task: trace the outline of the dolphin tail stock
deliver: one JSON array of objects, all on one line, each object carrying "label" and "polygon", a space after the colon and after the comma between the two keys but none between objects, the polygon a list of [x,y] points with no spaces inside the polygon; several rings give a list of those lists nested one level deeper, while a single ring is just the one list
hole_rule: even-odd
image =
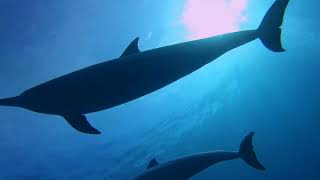
[{"label": "dolphin tail stock", "polygon": [[0,106],[18,106],[17,99],[17,97],[10,97],[12,98],[8,98],[0,99]]},{"label": "dolphin tail stock", "polygon": [[276,0],[264,17],[258,29],[259,37],[264,45],[270,50],[276,52],[282,52],[286,50],[282,48],[281,38],[281,30],[282,32],[281,26],[283,22],[284,14],[287,6],[289,2],[289,0]]},{"label": "dolphin tail stock", "polygon": [[254,133],[255,132],[251,132],[244,138],[240,145],[239,154],[241,159],[245,161],[248,165],[256,169],[261,170],[265,170],[266,168],[261,164],[257,158],[252,144],[252,140]]}]

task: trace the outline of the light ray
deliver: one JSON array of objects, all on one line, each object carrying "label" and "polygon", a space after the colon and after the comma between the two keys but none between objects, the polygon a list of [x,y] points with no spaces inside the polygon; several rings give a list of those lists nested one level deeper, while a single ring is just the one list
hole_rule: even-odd
[{"label": "light ray", "polygon": [[188,33],[188,39],[195,39],[204,38],[216,35],[239,30],[241,23],[245,22],[248,20],[245,13],[247,9],[249,0],[187,0],[184,9],[182,17],[182,22],[186,29]]}]

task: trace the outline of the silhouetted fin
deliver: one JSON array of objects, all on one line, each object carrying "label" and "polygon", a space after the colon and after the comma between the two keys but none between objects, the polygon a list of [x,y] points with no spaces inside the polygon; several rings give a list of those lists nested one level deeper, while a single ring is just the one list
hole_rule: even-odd
[{"label": "silhouetted fin", "polygon": [[240,146],[239,154],[242,159],[250,166],[256,169],[261,170],[265,170],[265,168],[258,160],[254,151],[253,145],[252,144],[252,140],[254,133],[255,132],[251,132],[244,138]]},{"label": "silhouetted fin", "polygon": [[81,132],[89,134],[102,134],[98,130],[91,126],[84,115],[78,114],[74,114],[76,115],[67,115],[63,116],[65,119],[72,127]]},{"label": "silhouetted fin", "polygon": [[153,158],[149,163],[147,167],[147,169],[153,168],[154,167],[158,165],[159,164],[155,158]]},{"label": "silhouetted fin", "polygon": [[275,2],[265,15],[258,29],[258,30],[260,34],[260,38],[263,43],[266,47],[272,51],[277,52],[281,52],[285,51],[282,46],[281,39],[281,28],[280,28],[283,22],[283,19],[286,8],[289,2],[289,0],[276,0]]},{"label": "silhouetted fin", "polygon": [[276,52],[283,52],[286,50],[282,47],[281,36],[281,28],[275,28],[265,32],[261,35],[260,34],[260,38],[263,44],[270,50]]},{"label": "silhouetted fin", "polygon": [[140,53],[140,51],[138,47],[139,37],[138,37],[134,39],[125,50],[121,56],[121,57],[137,53]]}]

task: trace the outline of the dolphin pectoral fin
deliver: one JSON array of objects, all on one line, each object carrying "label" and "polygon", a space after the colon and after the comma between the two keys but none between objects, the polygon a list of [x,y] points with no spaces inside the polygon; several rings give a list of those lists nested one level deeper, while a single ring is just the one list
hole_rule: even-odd
[{"label": "dolphin pectoral fin", "polygon": [[90,124],[87,120],[85,115],[79,114],[74,114],[72,115],[65,115],[63,116],[68,123],[75,129],[81,132],[89,134],[101,134],[101,132],[96,129],[92,126]]},{"label": "dolphin pectoral fin", "polygon": [[140,53],[141,52],[138,47],[139,37],[138,37],[134,39],[128,46],[122,54],[121,57],[137,53]]}]

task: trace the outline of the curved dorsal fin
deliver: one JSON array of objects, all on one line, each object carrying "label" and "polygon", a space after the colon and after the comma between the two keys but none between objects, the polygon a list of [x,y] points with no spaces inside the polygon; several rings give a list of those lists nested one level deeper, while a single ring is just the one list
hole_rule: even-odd
[{"label": "curved dorsal fin", "polygon": [[159,164],[155,158],[153,158],[149,163],[147,167],[147,169],[149,169],[158,165]]},{"label": "curved dorsal fin", "polygon": [[138,37],[134,39],[128,46],[125,50],[120,57],[121,57],[137,53],[140,53],[140,51],[138,47],[139,37]]}]

